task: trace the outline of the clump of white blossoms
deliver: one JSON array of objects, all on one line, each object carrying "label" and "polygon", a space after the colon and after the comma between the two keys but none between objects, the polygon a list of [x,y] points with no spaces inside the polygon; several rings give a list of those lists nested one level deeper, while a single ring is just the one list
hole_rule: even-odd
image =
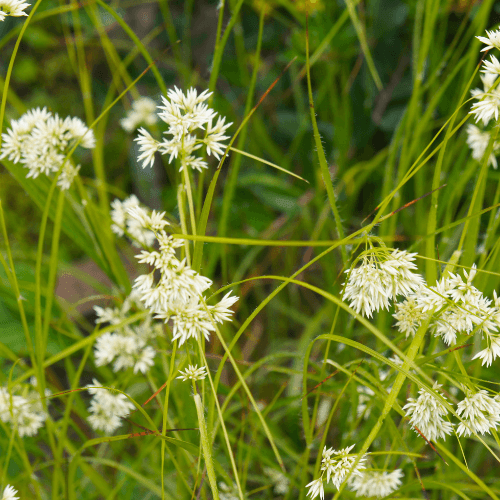
[{"label": "clump of white blossoms", "polygon": [[205,367],[199,367],[196,365],[188,365],[190,366],[183,371],[185,372],[179,371],[180,375],[176,378],[185,381],[190,380],[197,381],[205,379],[207,375]]},{"label": "clump of white blossoms", "polygon": [[[147,373],[153,364],[156,352],[151,343],[157,337],[162,334],[162,324],[153,321],[153,315],[149,314],[137,324],[130,324],[123,326],[118,326],[114,331],[105,333],[98,337],[94,345],[95,365],[101,366],[113,363],[114,372],[132,367],[134,373]],[[118,325],[134,312],[145,311],[136,292],[132,292],[123,302],[120,308],[114,307],[103,308],[98,306],[93,306],[97,316],[96,323],[109,323],[113,325]]]},{"label": "clump of white blossoms", "polygon": [[[500,88],[498,85],[497,78],[500,73],[500,62],[494,55],[490,55],[490,60],[484,60],[481,71],[482,73],[481,78],[483,85],[483,89],[476,88],[471,91],[472,96],[476,101],[471,108],[470,114],[473,114],[476,122],[482,121],[483,127],[487,127],[491,120],[498,121],[500,109]],[[492,144],[492,150],[488,158],[488,165],[493,166],[496,170],[497,166],[496,154],[500,151],[500,143],[491,135],[497,132],[495,128],[482,130],[473,125],[468,125],[466,129],[467,135],[467,143],[472,151],[472,157],[477,161],[481,161],[488,147]],[[489,50],[495,48],[499,49],[500,31],[486,31],[487,37],[476,37],[487,46],[481,50],[483,51]]]},{"label": "clump of white blossoms", "polygon": [[381,309],[389,309],[390,303],[399,295],[408,296],[411,292],[420,288],[423,283],[423,279],[420,275],[413,272],[418,267],[413,263],[416,254],[396,249],[391,252],[370,252],[361,258],[361,264],[357,267],[347,270],[348,276],[343,295],[343,301],[350,301],[350,305],[355,311],[368,317],[372,317],[372,313]]},{"label": "clump of white blossoms", "polygon": [[2,496],[1,500],[19,500],[19,497],[17,496],[18,492],[13,486],[9,485],[7,485],[3,492],[3,496]]},{"label": "clump of white blossoms", "polygon": [[469,436],[473,434],[490,434],[491,429],[496,429],[500,422],[500,401],[499,396],[493,397],[489,396],[486,390],[480,390],[475,394],[468,391],[463,401],[459,402],[457,406],[457,414],[464,419],[460,423],[457,429],[458,436]]},{"label": "clump of white blossoms", "polygon": [[110,391],[106,389],[94,378],[93,383],[87,386],[89,393],[93,395],[89,409],[90,415],[87,419],[93,429],[103,431],[108,434],[114,432],[117,428],[121,426],[121,422],[124,417],[128,416],[131,410],[134,409],[134,405],[123,394],[119,393],[114,394]]},{"label": "clump of white blossoms", "polygon": [[496,357],[500,355],[500,338],[497,333],[500,329],[500,301],[495,292],[493,301],[485,297],[472,283],[477,272],[474,264],[470,271],[464,271],[464,278],[458,274],[450,273],[444,277],[433,287],[424,286],[410,295],[403,302],[396,304],[396,312],[394,316],[397,321],[396,326],[400,332],[413,335],[424,320],[432,317],[431,330],[436,336],[440,336],[446,345],[454,345],[457,339],[457,335],[461,333],[469,335],[480,331],[488,346],[475,355],[474,359],[481,358],[483,364],[489,366]]},{"label": "clump of white blossoms", "polygon": [[132,244],[137,247],[144,246],[151,247],[155,241],[155,234],[151,231],[144,228],[140,221],[129,215],[128,210],[134,208],[141,207],[145,210],[149,210],[141,204],[135,195],[131,195],[122,202],[116,198],[111,204],[112,208],[110,214],[113,223],[111,227],[112,232],[121,237],[125,235],[132,239]]},{"label": "clump of white blossoms", "polygon": [[230,137],[225,135],[227,129],[232,123],[225,124],[225,118],[219,116],[215,124],[213,122],[218,114],[204,103],[212,93],[205,91],[198,95],[197,89],[190,88],[185,95],[179,88],[175,87],[168,91],[167,97],[162,96],[162,105],[157,108],[161,110],[157,115],[169,127],[164,133],[166,137],[159,141],[155,139],[143,128],[139,129],[139,136],[135,139],[139,145],[140,154],[138,160],[143,162],[143,168],[154,163],[154,156],[157,151],[163,155],[169,155],[169,163],[178,157],[181,171],[188,167],[200,171],[208,166],[204,160],[194,153],[203,147],[208,155],[214,155],[218,160],[224,152],[226,147],[222,142]]},{"label": "clump of white blossoms", "polygon": [[203,294],[212,284],[211,280],[195,271],[188,265],[186,259],[178,260],[176,256],[176,249],[184,244],[181,239],[176,239],[166,233],[164,227],[169,223],[163,219],[163,214],[153,210],[150,214],[139,206],[128,211],[129,215],[141,223],[144,229],[154,232],[160,250],[149,251],[143,250],[137,257],[140,263],[146,263],[152,268],[151,272],[140,276],[135,280],[133,288],[138,294],[145,307],[155,314],[155,318],[163,319],[166,323],[171,319],[172,325],[173,340],[179,339],[180,346],[189,338],[198,338],[202,335],[208,340],[211,332],[216,331],[215,323],[222,323],[231,319],[233,312],[230,307],[239,299],[227,293],[216,305],[207,305]]},{"label": "clump of white blossoms", "polygon": [[78,141],[80,146],[87,149],[95,148],[95,139],[93,131],[86,126],[78,117],[67,117],[63,119],[44,108],[36,108],[27,112],[18,120],[12,120],[10,129],[2,135],[2,146],[0,152],[0,159],[7,158],[15,163],[21,163],[29,170],[27,177],[37,178],[41,174],[49,175],[59,173],[57,184],[63,190],[69,189],[80,168],[79,164],[75,166],[70,159],[65,159],[72,146]]},{"label": "clump of white blossoms", "polygon": [[[10,394],[7,388],[3,387],[0,388],[0,420],[5,423],[9,423],[13,428],[17,428],[17,431],[20,437],[37,435],[39,429],[43,426],[48,415],[44,410],[39,393],[32,388],[36,386],[36,381],[32,378],[31,383],[32,387],[26,386],[23,391],[23,395],[18,395]],[[52,393],[47,388],[45,393],[47,397]]]},{"label": "clump of white blossoms", "polygon": [[356,492],[356,497],[374,497],[381,498],[389,495],[398,489],[401,485],[401,480],[404,475],[401,469],[397,469],[391,472],[383,471],[364,471],[359,475],[350,477],[349,484],[352,491]]},{"label": "clump of white blossoms", "polygon": [[[430,393],[424,389],[420,389],[418,399],[409,398],[407,404],[402,408],[406,411],[406,415],[410,420],[412,427],[417,428],[429,441],[433,441],[444,438],[453,431],[453,427],[451,423],[442,418],[447,415],[448,411],[444,405]],[[432,389],[437,392],[441,386],[435,382]]]},{"label": "clump of white blossoms", "polygon": [[132,103],[132,108],[127,112],[126,117],[120,120],[120,124],[125,131],[132,132],[141,124],[151,126],[158,122],[158,117],[156,113],[157,104],[153,99],[146,97],[141,97]]},{"label": "clump of white blossoms", "polygon": [[263,471],[270,479],[274,485],[273,491],[277,495],[284,495],[288,494],[290,481],[282,472],[269,467],[264,467]]},{"label": "clump of white blossoms", "polygon": [[23,11],[32,4],[25,3],[21,0],[0,0],[0,21],[4,21],[7,16],[19,17],[23,16],[27,16],[27,13]]},{"label": "clump of white blossoms", "polygon": [[325,445],[322,455],[321,470],[321,476],[305,486],[310,489],[307,494],[312,499],[319,495],[322,500],[324,499],[324,481],[331,482],[338,490],[345,479],[352,469],[352,475],[360,475],[362,470],[365,468],[366,457],[364,454],[353,469],[354,464],[357,458],[356,454],[350,455],[349,453],[355,445],[336,451],[332,448],[327,449]]},{"label": "clump of white blossoms", "polygon": [[[490,131],[479,129],[476,125],[469,124],[466,129],[467,135],[467,139],[466,141],[469,147],[472,151],[472,158],[479,162],[481,161],[492,139]],[[494,170],[498,167],[496,156],[500,150],[500,142],[496,141],[493,144],[493,148],[488,158],[488,165],[493,166]]]}]

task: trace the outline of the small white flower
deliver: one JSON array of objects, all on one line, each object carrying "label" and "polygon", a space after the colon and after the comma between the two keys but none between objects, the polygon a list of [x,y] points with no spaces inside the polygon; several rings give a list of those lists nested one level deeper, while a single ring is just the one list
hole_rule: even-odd
[{"label": "small white flower", "polygon": [[349,483],[351,489],[356,492],[356,497],[366,496],[367,497],[376,497],[381,498],[389,495],[398,489],[401,485],[401,479],[404,475],[401,469],[397,469],[391,472],[383,471],[384,472],[374,471],[363,471],[359,476],[351,476]]},{"label": "small white flower", "polygon": [[128,132],[132,132],[142,123],[150,126],[155,124],[158,120],[156,113],[156,103],[154,100],[147,97],[142,97],[132,103],[132,109],[126,113],[126,117],[119,121],[123,129]]},{"label": "small white flower", "polygon": [[[466,126],[467,138],[466,142],[472,151],[472,158],[479,162],[482,160],[491,139],[491,135],[489,131],[482,131],[472,123]],[[495,155],[500,149],[500,143],[494,142],[493,149],[488,159],[488,165],[493,166],[496,170],[497,166],[497,160]]]},{"label": "small white flower", "polygon": [[142,167],[144,168],[149,165],[151,167],[153,166],[155,153],[157,152],[160,145],[161,144],[150,135],[144,128],[140,128],[138,137],[134,139],[139,145],[140,156],[138,158],[139,161],[143,161]]},{"label": "small white flower", "polygon": [[490,61],[484,60],[483,64],[483,68],[485,68],[481,70],[484,73],[496,74],[500,74],[500,61],[493,55],[491,55],[491,59]]},{"label": "small white flower", "polygon": [[496,429],[500,421],[500,402],[495,398],[490,397],[486,390],[481,390],[476,393],[467,395],[463,401],[459,402],[457,406],[457,414],[463,417],[463,422],[460,423],[457,429],[458,436],[469,436],[474,433],[481,434],[490,434],[491,429]]},{"label": "small white flower", "polygon": [[109,434],[115,431],[121,424],[122,418],[128,416],[131,410],[134,409],[134,405],[122,393],[113,394],[102,386],[95,378],[92,385],[87,386],[89,393],[93,394],[89,411],[91,414],[87,419],[93,429],[103,431]]},{"label": "small white flower", "polygon": [[63,120],[56,114],[52,114],[43,107],[42,111],[38,108],[27,112],[18,120],[11,121],[11,127],[6,133],[2,134],[2,147],[0,151],[0,158],[7,158],[15,163],[21,163],[29,170],[27,177],[35,179],[41,174],[48,175],[60,172],[58,183],[62,190],[68,190],[81,167],[72,165],[71,159],[66,158],[71,146],[78,141],[79,145],[84,148],[95,148],[95,135],[79,118],[68,117]]},{"label": "small white flower", "polygon": [[[407,403],[403,408],[406,412],[406,416],[410,418],[410,422],[413,427],[418,429],[429,441],[433,441],[444,438],[453,431],[452,424],[442,418],[447,415],[448,411],[441,402],[436,399],[432,394],[421,388],[418,399],[409,398]],[[437,392],[441,385],[434,382],[433,390]]]},{"label": "small white flower", "polygon": [[488,368],[496,358],[496,357],[500,356],[500,338],[497,336],[493,336],[489,336],[490,345],[483,350],[479,352],[472,358],[473,360],[479,358],[482,360],[482,366],[486,365]]},{"label": "small white flower", "polygon": [[487,37],[476,36],[476,38],[486,45],[481,51],[486,51],[492,48],[496,48],[500,50],[500,30],[494,31],[490,31],[486,30],[486,33]]},{"label": "small white flower", "polygon": [[185,372],[179,371],[181,375],[176,378],[184,381],[191,380],[196,381],[203,380],[207,375],[205,367],[197,367],[197,365],[188,365],[190,366],[183,371]]},{"label": "small white flower", "polygon": [[31,390],[23,396],[15,395],[11,395],[6,388],[0,387],[0,420],[16,428],[20,437],[37,435],[39,429],[44,425],[47,415],[43,408],[38,392]]},{"label": "small white flower", "polygon": [[22,0],[0,0],[0,21],[4,20],[6,16],[15,16],[13,17],[27,16],[27,14],[23,11],[32,4],[27,3],[23,3]]},{"label": "small white flower", "polygon": [[306,488],[309,488],[308,494],[306,495],[311,497],[311,500],[315,498],[319,495],[320,495],[321,500],[324,500],[324,491],[323,480],[321,476],[320,478],[313,481],[306,485]]},{"label": "small white flower", "polygon": [[350,302],[350,307],[368,317],[372,317],[372,312],[382,309],[389,309],[390,301],[395,299],[397,295],[408,296],[411,292],[423,287],[423,278],[412,271],[417,268],[413,262],[415,254],[409,254],[405,251],[393,250],[385,260],[380,260],[373,254],[369,256],[364,256],[360,266],[346,271],[348,278],[342,299]]},{"label": "small white flower", "polygon": [[3,495],[1,500],[19,500],[19,497],[17,496],[18,492],[13,486],[9,485],[7,485],[3,492]]},{"label": "small white flower", "polygon": [[276,495],[285,495],[288,493],[290,480],[281,472],[276,470],[269,467],[264,467],[263,471],[271,480],[274,484],[274,488],[273,490]]},{"label": "small white flower", "polygon": [[[162,96],[162,105],[158,106],[159,112],[158,117],[168,125],[168,129],[163,133],[167,136],[161,141],[157,141],[143,129],[139,129],[140,135],[135,139],[140,145],[140,155],[138,159],[143,162],[143,167],[154,163],[154,155],[156,151],[164,155],[169,155],[169,163],[179,157],[180,171],[188,167],[200,171],[208,167],[204,160],[193,153],[204,146],[208,155],[213,154],[218,160],[225,149],[225,145],[221,142],[229,138],[224,134],[231,124],[225,124],[225,118],[219,117],[213,127],[212,122],[218,114],[204,103],[212,95],[207,90],[199,94],[195,88],[188,89],[185,95],[179,88],[175,87],[167,91],[167,97]],[[136,124],[135,120],[123,120],[122,125],[129,127]],[[206,130],[202,137],[200,131]]]}]

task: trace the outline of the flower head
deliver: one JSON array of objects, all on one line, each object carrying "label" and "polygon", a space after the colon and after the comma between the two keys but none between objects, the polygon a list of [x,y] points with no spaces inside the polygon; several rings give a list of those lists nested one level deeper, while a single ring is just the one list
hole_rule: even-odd
[{"label": "flower head", "polygon": [[[429,441],[434,441],[441,438],[441,439],[452,432],[453,428],[451,423],[444,420],[443,418],[448,412],[444,405],[431,394],[424,389],[420,389],[418,399],[409,398],[407,403],[403,408],[406,412],[406,416],[410,418],[410,422],[413,427],[418,429]],[[441,385],[434,382],[433,390],[437,392]]]},{"label": "flower head", "polygon": [[147,97],[142,97],[132,102],[132,109],[127,112],[126,117],[119,121],[124,131],[131,132],[137,128],[137,126],[143,123],[150,126],[155,124],[158,120],[156,112],[156,103],[154,100]]},{"label": "flower head", "polygon": [[399,488],[401,484],[401,479],[404,475],[401,469],[397,469],[391,472],[383,471],[363,471],[360,475],[352,476],[349,482],[350,488],[356,492],[356,497],[364,496],[369,497],[376,497],[380,498],[388,496]]},{"label": "flower head", "polygon": [[457,429],[457,434],[460,436],[464,435],[469,436],[475,433],[480,434],[490,434],[491,429],[496,429],[500,421],[500,401],[496,398],[491,398],[485,390],[481,390],[474,394],[470,394],[457,404],[457,414],[463,418]]},{"label": "flower head", "polygon": [[399,295],[407,296],[413,291],[419,289],[423,283],[423,279],[420,275],[413,272],[417,267],[413,262],[415,254],[409,254],[405,251],[393,250],[385,260],[380,260],[373,255],[363,257],[361,265],[353,269],[347,270],[348,278],[344,291],[343,300],[350,300],[350,305],[355,311],[368,317],[372,317],[372,312],[381,309],[388,309],[391,301]]},{"label": "flower head", "polygon": [[62,118],[46,110],[37,108],[27,112],[18,120],[11,121],[11,127],[6,133],[2,134],[2,146],[0,152],[0,158],[7,158],[15,163],[21,163],[29,170],[27,177],[36,178],[41,174],[47,175],[59,173],[58,184],[62,190],[68,190],[78,172],[80,167],[73,164],[71,160],[67,158],[71,146],[77,142],[83,148],[91,149],[95,147],[95,138],[92,130],[87,127],[79,118],[73,117]]},{"label": "flower head", "polygon": [[28,3],[23,3],[22,0],[0,0],[0,21],[2,21],[8,16],[18,17],[23,16],[28,16],[23,10],[31,5]]},{"label": "flower head", "polygon": [[[140,135],[134,140],[138,141],[140,154],[138,159],[143,162],[143,167],[154,164],[154,155],[157,151],[163,155],[169,155],[169,164],[175,159],[179,158],[180,171],[188,167],[200,171],[208,166],[203,159],[194,153],[204,147],[208,155],[214,155],[218,160],[224,152],[226,147],[223,143],[229,137],[225,134],[231,123],[225,124],[225,118],[219,116],[214,126],[213,123],[217,113],[204,102],[212,95],[207,90],[199,94],[195,88],[189,88],[185,95],[178,87],[168,90],[167,97],[162,96],[162,105],[158,106],[159,111],[158,116],[168,126],[163,140],[157,141],[142,127],[139,131]],[[133,125],[127,121],[127,126]]]},{"label": "flower head", "polygon": [[105,388],[94,378],[93,383],[87,386],[89,393],[93,395],[89,409],[90,415],[87,419],[93,429],[103,431],[109,434],[115,431],[121,424],[122,418],[126,417],[135,406],[121,393],[114,394]]},{"label": "flower head", "polygon": [[500,30],[494,31],[490,31],[486,30],[486,37],[477,36],[475,37],[487,46],[480,51],[486,51],[493,48],[496,48],[500,50]]},{"label": "flower head", "polygon": [[184,381],[191,380],[196,381],[203,380],[207,375],[205,367],[197,367],[197,365],[188,365],[190,366],[183,371],[185,372],[179,371],[181,375],[176,379],[181,379]]},{"label": "flower head", "polygon": [[19,497],[15,496],[19,493],[18,492],[13,486],[9,485],[7,485],[3,492],[3,496],[2,496],[1,500],[19,500]]}]

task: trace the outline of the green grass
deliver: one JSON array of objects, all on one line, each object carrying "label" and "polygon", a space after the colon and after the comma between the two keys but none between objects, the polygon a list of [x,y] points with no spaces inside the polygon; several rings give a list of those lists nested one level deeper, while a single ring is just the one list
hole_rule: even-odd
[{"label": "green grass", "polygon": [[[465,383],[499,392],[498,361],[488,368],[470,358],[481,349],[479,335],[458,337],[462,349],[451,352],[424,324],[409,340],[395,328],[391,309],[366,320],[340,299],[347,271],[374,236],[390,247],[419,252],[418,267],[430,286],[445,273],[479,266],[474,285],[488,296],[498,289],[500,260],[497,211],[500,201],[500,173],[471,157],[464,129],[470,117],[470,90],[479,85],[480,42],[473,37],[497,26],[498,7],[491,2],[377,0],[373,2],[318,1],[306,17],[305,1],[226,0],[218,11],[216,2],[72,2],[68,5],[49,0],[28,8],[29,18],[8,18],[0,24],[1,131],[28,109],[44,105],[63,116],[78,116],[94,129],[98,143],[91,154],[81,155],[75,147],[68,156],[82,164],[81,177],[66,194],[45,176],[27,180],[25,168],[4,159],[0,179],[0,305],[6,320],[0,331],[1,385],[20,395],[33,375],[50,418],[36,436],[21,438],[11,426],[0,421],[0,489],[12,483],[22,499],[224,499],[225,485],[233,486],[235,499],[306,499],[306,484],[318,477],[323,446],[340,449],[355,443],[354,453],[370,452],[370,468],[404,470],[405,477],[394,498],[465,499],[499,498],[498,468],[500,441],[497,434],[439,441],[432,447],[410,427],[403,408],[408,398],[437,381],[446,388],[444,404],[454,416],[462,394],[451,389]],[[109,202],[134,191],[149,206],[166,212],[175,236],[187,240],[183,252],[193,268],[214,281],[211,291],[218,300],[231,288],[238,297],[233,323],[222,324],[207,341],[172,342],[169,325],[157,342],[156,364],[146,376],[95,365],[94,340],[117,327],[96,324],[57,294],[57,280],[63,269],[91,287],[100,305],[119,305],[130,291],[133,279],[146,268],[134,264],[131,244],[110,231]],[[232,123],[227,154],[202,173],[183,174],[164,157],[156,161],[154,175],[138,163],[133,134],[124,133],[118,122],[140,94],[157,99],[175,84],[184,90],[191,86],[212,91],[210,105]],[[92,430],[87,421],[89,396],[83,389],[94,378],[128,397],[137,409],[111,437]],[[194,386],[176,379],[178,371],[193,363],[209,366],[209,377]],[[276,494],[266,467],[282,473],[290,480],[287,494]],[[348,487],[337,492],[330,484],[325,494],[330,498],[356,498]],[[362,386],[373,392],[358,415]],[[87,276],[79,264],[92,261],[96,271]],[[121,326],[139,321],[145,314],[135,311]],[[40,228],[28,225],[36,213]],[[391,358],[395,353],[404,361],[400,367]],[[102,284],[96,270],[108,277]]]}]

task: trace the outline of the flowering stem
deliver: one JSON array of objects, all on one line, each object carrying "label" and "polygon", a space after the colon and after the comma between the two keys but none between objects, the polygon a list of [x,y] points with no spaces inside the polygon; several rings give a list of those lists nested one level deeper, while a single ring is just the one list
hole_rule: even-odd
[{"label": "flowering stem", "polygon": [[187,195],[190,214],[191,222],[192,234],[196,236],[196,225],[194,207],[192,191],[191,185],[189,177],[189,174],[187,170],[187,165],[183,165],[183,172],[184,178],[185,188]]},{"label": "flowering stem", "polygon": [[398,374],[391,390],[386,400],[385,404],[376,424],[372,429],[369,435],[363,444],[354,463],[344,481],[335,495],[334,500],[338,499],[349,478],[359,462],[370,446],[376,438],[380,430],[385,419],[391,410],[395,403],[400,390],[407,376],[406,374],[409,370],[415,358],[427,332],[430,319],[426,320],[428,321],[423,322],[416,333],[414,338],[408,350],[401,370]]},{"label": "flowering stem", "polygon": [[219,495],[214,467],[210,450],[211,444],[208,437],[204,415],[204,409],[199,394],[195,394],[194,399],[196,407],[199,425],[200,435],[201,442],[208,476],[214,500],[219,500]]}]

